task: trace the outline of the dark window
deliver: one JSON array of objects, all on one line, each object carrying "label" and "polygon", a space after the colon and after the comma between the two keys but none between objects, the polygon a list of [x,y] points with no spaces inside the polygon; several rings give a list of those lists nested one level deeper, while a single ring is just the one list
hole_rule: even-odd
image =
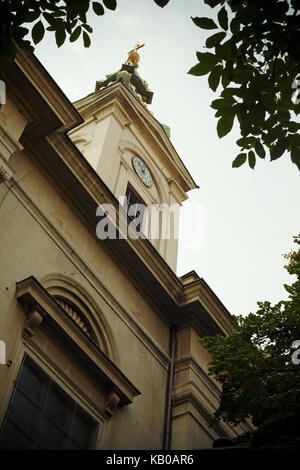
[{"label": "dark window", "polygon": [[144,203],[130,186],[128,186],[126,192],[125,207],[127,208],[127,212],[130,218],[133,219],[139,218],[140,222],[137,223],[138,231],[142,231],[142,222],[145,208],[145,204]]},{"label": "dark window", "polygon": [[67,450],[71,449],[78,450],[88,449],[91,444],[91,440],[96,429],[97,423],[73,400],[46,374],[26,355],[12,396],[0,436],[0,449],[22,449]]}]

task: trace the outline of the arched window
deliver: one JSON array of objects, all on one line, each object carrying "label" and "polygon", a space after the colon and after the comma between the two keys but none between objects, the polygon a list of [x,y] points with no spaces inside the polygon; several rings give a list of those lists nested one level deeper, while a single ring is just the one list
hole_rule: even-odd
[{"label": "arched window", "polygon": [[138,231],[141,231],[143,226],[143,219],[145,208],[145,204],[134,189],[129,185],[128,184],[125,196],[125,202],[124,202],[128,215],[131,219],[135,219],[140,221],[137,223],[137,227]]},{"label": "arched window", "polygon": [[83,286],[68,276],[60,274],[51,274],[42,279],[42,284],[51,296],[55,299],[68,315],[78,326],[84,332],[91,338],[110,359],[117,360],[117,355],[116,346],[114,342],[113,335],[109,325],[104,319],[102,314],[94,300]]}]

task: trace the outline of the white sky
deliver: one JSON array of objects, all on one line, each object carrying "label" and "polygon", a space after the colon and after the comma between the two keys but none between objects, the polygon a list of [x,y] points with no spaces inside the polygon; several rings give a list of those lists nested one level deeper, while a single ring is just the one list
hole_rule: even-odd
[{"label": "white sky", "polygon": [[197,62],[195,51],[202,51],[206,37],[215,31],[202,31],[193,24],[191,16],[210,16],[214,12],[200,0],[173,0],[162,10],[151,0],[118,0],[117,10],[113,12],[107,10],[103,17],[90,16],[90,24],[95,29],[91,36],[92,44],[89,50],[83,47],[82,38],[72,44],[67,42],[57,50],[52,32],[48,32],[43,41],[36,48],[36,55],[70,100],[74,101],[94,91],[96,81],[118,70],[127,58],[127,52],[138,42],[147,44],[140,51],[141,60],[138,72],[154,92],[153,102],[150,108],[159,121],[171,126],[171,141],[196,182],[201,188],[191,191],[182,209],[185,225],[190,222],[185,214],[192,208],[200,207],[202,229],[197,249],[191,249],[184,241],[180,241],[177,274],[181,275],[193,269],[207,282],[231,313],[243,315],[258,309],[256,303],[259,299],[274,302],[288,297],[282,283],[291,283],[293,279],[283,268],[285,261],[282,255],[293,248],[292,236],[299,233],[300,172],[290,161],[289,156],[285,156],[274,162],[259,159],[254,171],[246,165],[238,169],[232,169],[231,165],[239,147],[234,142],[240,137],[238,127],[224,138],[219,139],[216,132],[217,121],[210,106],[211,101],[219,97],[220,89],[214,94],[208,87],[207,76],[196,78],[186,73]]}]

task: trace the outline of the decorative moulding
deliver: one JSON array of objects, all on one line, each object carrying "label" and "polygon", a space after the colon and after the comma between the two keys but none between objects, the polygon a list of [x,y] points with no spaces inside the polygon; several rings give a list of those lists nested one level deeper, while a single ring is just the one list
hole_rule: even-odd
[{"label": "decorative moulding", "polygon": [[13,174],[13,171],[9,164],[9,161],[12,155],[17,151],[23,150],[22,145],[15,138],[3,122],[0,119],[0,183],[5,181],[9,181]]},{"label": "decorative moulding", "polygon": [[120,396],[118,390],[114,387],[108,391],[106,398],[105,405],[105,410],[109,417],[113,416],[113,415],[117,408],[120,402]]},{"label": "decorative moulding", "polygon": [[50,322],[60,336],[78,352],[82,356],[86,363],[107,388],[108,392],[114,389],[114,394],[118,396],[119,400],[116,406],[117,397],[111,397],[108,401],[108,408],[112,413],[116,407],[131,403],[133,402],[134,397],[140,394],[137,389],[122,372],[78,326],[70,317],[61,306],[42,286],[33,276],[17,283],[16,298],[23,307],[26,314],[26,318],[23,333],[31,336],[36,332],[42,321],[46,323]]},{"label": "decorative moulding", "polygon": [[177,182],[172,176],[168,181],[170,192],[174,197],[179,204],[188,199],[186,192],[185,193]]},{"label": "decorative moulding", "polygon": [[55,111],[55,114],[58,115],[64,129],[67,130],[71,129],[73,126],[82,122],[82,119],[77,110],[76,110],[53,80],[49,79],[49,74],[41,65],[37,58],[32,54],[24,50],[18,48],[18,50],[15,62],[26,78],[33,86],[39,94],[47,103],[50,108]]},{"label": "decorative moulding", "polygon": [[39,327],[41,322],[42,322],[43,318],[46,314],[46,312],[37,304],[35,304],[29,308],[28,311],[25,322],[24,331],[25,332],[32,336],[34,335],[36,331]]},{"label": "decorative moulding", "polygon": [[23,148],[19,141],[17,140],[16,139],[4,123],[0,120],[0,152],[6,161],[8,161],[12,154],[16,152],[16,151],[23,150]]},{"label": "decorative moulding", "polygon": [[[113,114],[119,122],[122,127],[129,126],[132,124],[132,121],[128,115],[125,110],[115,98],[113,101],[105,105],[100,105],[97,100],[89,105],[86,109],[82,110],[82,113],[85,115],[88,111],[92,115],[95,122],[100,121]],[[84,126],[85,123],[81,124]]]}]

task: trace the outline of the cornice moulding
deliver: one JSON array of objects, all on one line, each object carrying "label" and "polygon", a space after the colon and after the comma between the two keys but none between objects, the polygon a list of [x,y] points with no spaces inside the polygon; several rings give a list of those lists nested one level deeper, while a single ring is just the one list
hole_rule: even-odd
[{"label": "cornice moulding", "polygon": [[218,401],[221,390],[216,383],[212,380],[208,374],[201,366],[197,360],[191,355],[186,355],[179,358],[175,360],[175,373],[180,372],[184,370],[192,370],[199,378],[205,385],[209,390],[216,400]]},{"label": "cornice moulding", "polygon": [[187,195],[181,188],[173,177],[172,177],[170,178],[169,178],[168,182],[171,194],[173,194],[174,198],[176,199],[177,203],[181,205],[182,202],[188,199],[188,197]]},{"label": "cornice moulding", "polygon": [[14,152],[23,150],[23,146],[20,143],[13,135],[7,127],[4,122],[0,120],[0,154],[2,154],[7,163]]},{"label": "cornice moulding", "polygon": [[[198,422],[196,410],[202,418],[205,420],[205,429],[213,419],[214,415],[214,408],[210,407],[208,408],[201,397],[198,390],[189,384],[181,387],[175,387],[172,394],[173,412],[173,419],[189,412]],[[233,437],[237,437],[239,434],[238,430],[221,421],[215,424],[210,428],[210,432],[216,433],[216,437],[224,434]],[[184,404],[188,405],[188,409],[181,408]]]},{"label": "cornice moulding", "polygon": [[50,75],[34,55],[22,49],[18,49],[17,55],[15,61],[16,64],[35,89],[52,110],[58,117],[65,129],[70,129],[75,125],[79,124],[82,120],[81,116],[54,81]]}]

